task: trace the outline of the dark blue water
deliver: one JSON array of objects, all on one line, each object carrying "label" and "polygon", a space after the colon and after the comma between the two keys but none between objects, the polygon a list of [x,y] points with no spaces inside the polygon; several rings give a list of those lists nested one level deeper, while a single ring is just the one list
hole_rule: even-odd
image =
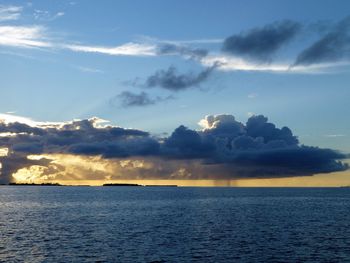
[{"label": "dark blue water", "polygon": [[152,262],[156,261],[165,262],[350,262],[350,188],[327,189],[239,188],[200,188],[132,187],[60,187],[0,186],[0,262]]}]

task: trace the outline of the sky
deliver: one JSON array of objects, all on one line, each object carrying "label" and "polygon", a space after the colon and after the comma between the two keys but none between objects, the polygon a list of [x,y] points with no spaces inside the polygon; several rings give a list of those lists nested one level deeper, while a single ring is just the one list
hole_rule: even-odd
[{"label": "sky", "polygon": [[172,179],[184,185],[287,186],[333,186],[350,184],[350,176],[347,163],[350,150],[350,129],[348,99],[350,95],[350,5],[349,1],[306,1],[186,1],[131,1],[80,1],[76,0],[8,1],[0,0],[0,69],[2,73],[0,104],[0,143],[1,181],[53,181],[96,184],[107,181],[150,180],[161,182]]}]

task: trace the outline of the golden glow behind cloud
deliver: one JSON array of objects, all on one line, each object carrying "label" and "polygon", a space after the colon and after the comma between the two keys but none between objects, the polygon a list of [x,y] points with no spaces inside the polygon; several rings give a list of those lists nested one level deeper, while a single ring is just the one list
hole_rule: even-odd
[{"label": "golden glow behind cloud", "polygon": [[33,182],[38,183],[57,182],[62,184],[75,185],[101,185],[105,183],[135,183],[143,185],[168,185],[191,186],[204,186],[242,187],[334,187],[350,185],[350,175],[348,171],[328,174],[321,174],[313,176],[303,177],[272,178],[262,179],[223,179],[213,180],[199,176],[195,179],[188,166],[184,163],[179,162],[173,163],[168,163],[171,168],[166,171],[172,174],[161,179],[158,174],[151,172],[159,169],[160,174],[166,172],[164,167],[156,167],[158,164],[151,159],[146,160],[136,159],[104,159],[98,156],[90,157],[62,154],[49,154],[47,155],[32,155],[27,158],[34,160],[45,158],[52,160],[51,164],[47,167],[35,165],[18,170],[13,176],[16,182]]}]

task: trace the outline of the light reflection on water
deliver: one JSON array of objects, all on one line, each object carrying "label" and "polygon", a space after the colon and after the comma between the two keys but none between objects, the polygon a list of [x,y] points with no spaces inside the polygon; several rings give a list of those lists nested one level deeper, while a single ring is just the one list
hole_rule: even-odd
[{"label": "light reflection on water", "polygon": [[343,262],[350,262],[350,189],[346,188],[285,188],[180,188],[152,187],[70,187],[0,186],[0,262],[150,262],[154,261],[173,262]]}]

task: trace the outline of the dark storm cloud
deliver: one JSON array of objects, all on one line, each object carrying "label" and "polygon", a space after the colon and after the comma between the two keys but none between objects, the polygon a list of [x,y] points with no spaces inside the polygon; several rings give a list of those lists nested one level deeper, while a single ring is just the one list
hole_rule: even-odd
[{"label": "dark storm cloud", "polygon": [[[143,171],[143,176],[157,176],[164,179],[173,178],[181,178],[185,174],[184,169],[176,170],[186,164],[187,169],[193,169],[185,175],[190,179],[195,179],[205,176],[212,179],[227,178],[263,178],[295,176],[302,176],[346,170],[348,166],[340,161],[348,156],[333,150],[299,145],[298,139],[288,127],[278,128],[264,116],[253,116],[244,124],[235,120],[233,115],[208,116],[200,122],[204,129],[200,131],[192,130],[182,125],[175,129],[171,135],[164,138],[154,137],[145,131],[109,126],[98,126],[99,120],[95,118],[87,120],[75,121],[62,125],[35,127],[1,123],[0,147],[8,149],[9,155],[0,157],[2,166],[1,175],[1,182],[11,182],[11,175],[19,169],[33,165],[40,165],[49,169],[51,160],[45,159],[38,160],[28,159],[27,156],[34,154],[71,154],[83,156],[100,156],[105,159],[116,158],[126,158],[130,159],[141,158],[152,159],[154,164],[159,164],[152,170]],[[169,162],[169,170],[164,166]],[[203,175],[198,174],[199,170]]]},{"label": "dark storm cloud", "polygon": [[152,105],[165,101],[173,99],[173,97],[172,96],[164,97],[165,98],[161,97],[158,96],[154,98],[150,97],[148,93],[144,92],[139,93],[135,93],[127,91],[124,91],[111,100],[112,104],[113,102],[113,105],[116,99],[120,101],[122,106],[125,107],[136,107]]},{"label": "dark storm cloud", "polygon": [[266,143],[273,141],[279,140],[284,142],[288,145],[294,145],[298,144],[298,139],[294,136],[293,136],[292,132],[288,127],[284,127],[280,129],[273,124],[268,122],[267,118],[261,115],[257,116],[254,116],[248,119],[246,126],[247,135],[253,138],[262,137]]},{"label": "dark storm cloud", "polygon": [[147,156],[154,155],[158,154],[159,150],[159,143],[155,140],[151,138],[134,138],[132,139],[126,139],[122,141],[110,142],[105,141],[101,142],[90,142],[78,143],[74,144],[67,149],[69,153],[85,155],[100,155],[105,158],[124,158],[138,156]]},{"label": "dark storm cloud", "polygon": [[332,62],[340,60],[346,58],[350,58],[350,16],[341,21],[327,33],[314,43],[299,54],[294,64],[295,65],[307,65],[325,62]]},{"label": "dark storm cloud", "polygon": [[246,56],[250,58],[264,61],[269,60],[274,53],[293,38],[294,38],[301,28],[301,26],[299,23],[287,20],[276,22],[260,28],[255,28],[247,32],[244,32],[240,34],[231,36],[225,39],[223,45],[223,51],[229,53],[234,54],[240,56]]},{"label": "dark storm cloud", "polygon": [[336,171],[342,171],[348,168],[347,165],[335,160],[345,158],[344,155],[329,149],[322,149],[315,147],[300,146],[288,147],[282,145],[273,147],[269,146],[264,149],[243,151],[236,154],[230,159],[230,163],[236,165],[242,174],[244,174],[248,177],[259,177],[263,176],[280,177],[281,175],[288,176],[302,176],[320,173],[328,173]]},{"label": "dark storm cloud", "polygon": [[39,128],[29,126],[29,125],[22,123],[16,122],[5,125],[5,123],[0,122],[0,133],[6,132],[13,133],[29,133],[38,135],[42,135],[45,131]]},{"label": "dark storm cloud", "polygon": [[210,157],[215,149],[215,145],[210,142],[205,140],[197,131],[191,130],[186,127],[181,125],[172,133],[170,137],[166,138],[165,142],[162,148],[163,152],[162,152],[164,156],[167,156],[172,158],[187,159]]},{"label": "dark storm cloud", "polygon": [[0,157],[0,161],[2,165],[1,169],[0,182],[2,184],[8,183],[12,181],[12,174],[16,172],[20,169],[26,167],[28,167],[34,165],[38,165],[46,167],[50,164],[51,160],[45,159],[45,158],[38,160],[32,160],[27,158],[27,154],[20,153],[16,152],[14,152],[5,157]]},{"label": "dark storm cloud", "polygon": [[215,66],[205,69],[198,73],[191,72],[183,73],[178,73],[178,71],[173,65],[166,70],[161,70],[157,71],[154,75],[149,76],[145,84],[146,86],[150,88],[154,87],[158,87],[172,91],[179,91],[198,86],[203,82],[208,79],[208,78],[213,71]]},{"label": "dark storm cloud", "polygon": [[205,121],[209,127],[200,133],[206,141],[211,141],[215,146],[216,152],[205,160],[212,164],[219,163],[225,164],[227,168],[238,173],[238,176],[247,177],[279,177],[300,175],[300,176],[318,173],[326,173],[336,171],[341,171],[347,169],[347,165],[336,160],[341,159],[345,159],[346,155],[337,152],[329,149],[321,149],[316,147],[300,146],[298,140],[292,133],[288,127],[277,128],[274,124],[268,122],[267,118],[261,115],[250,117],[245,125],[236,121],[232,115],[221,115],[217,116],[208,116]]},{"label": "dark storm cloud", "polygon": [[[5,135],[0,137],[0,147],[8,148],[9,152],[8,156],[0,157],[2,166],[1,175],[2,181],[11,181],[11,174],[22,168],[33,165],[44,165],[40,160],[28,160],[27,156],[33,154],[58,153],[69,153],[85,155],[102,155],[109,158],[116,157],[124,157],[132,155],[146,155],[157,151],[158,141],[154,139],[146,132],[139,130],[108,126],[103,128],[98,128],[95,126],[98,120],[95,118],[89,120],[73,121],[62,126],[44,127],[31,127],[25,124],[21,125],[18,123],[0,124],[1,132]],[[49,160],[45,160],[45,164],[49,163]]]},{"label": "dark storm cloud", "polygon": [[167,43],[163,44],[158,45],[157,53],[160,55],[178,55],[191,58],[194,59],[199,59],[204,57],[207,56],[208,52],[206,49],[196,48],[191,48],[184,46],[183,46]]}]

